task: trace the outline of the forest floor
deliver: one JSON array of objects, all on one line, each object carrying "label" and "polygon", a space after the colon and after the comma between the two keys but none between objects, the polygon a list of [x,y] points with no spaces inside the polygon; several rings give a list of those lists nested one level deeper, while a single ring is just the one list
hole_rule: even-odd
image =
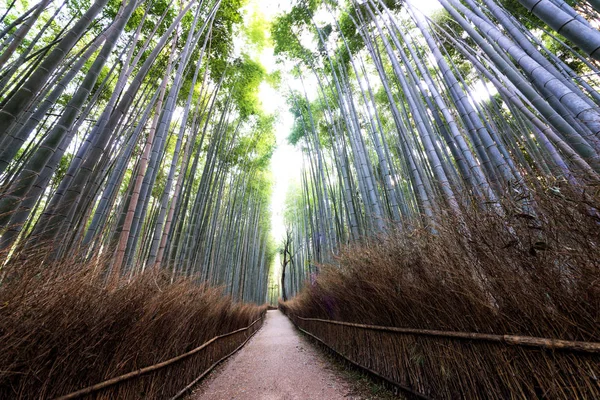
[{"label": "forest floor", "polygon": [[389,398],[389,393],[381,394],[373,393],[374,387],[347,373],[338,364],[327,357],[294,328],[291,322],[278,310],[270,310],[262,328],[243,348],[222,366],[214,371],[196,390],[189,399],[194,400],[299,400],[375,399]]}]

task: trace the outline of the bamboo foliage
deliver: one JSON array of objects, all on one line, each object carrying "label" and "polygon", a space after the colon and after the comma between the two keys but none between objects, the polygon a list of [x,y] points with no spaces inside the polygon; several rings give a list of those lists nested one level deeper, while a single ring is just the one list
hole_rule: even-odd
[{"label": "bamboo foliage", "polygon": [[[173,278],[182,275],[225,285],[235,297],[257,301],[264,294],[273,251],[268,234],[268,160],[273,149],[273,119],[258,108],[256,91],[267,73],[244,53],[233,56],[234,27],[243,20],[239,0],[207,0],[191,2],[95,0],[85,10],[70,2],[43,0],[29,9],[18,11],[18,2],[9,4],[0,24],[0,247],[16,261],[42,243],[53,248],[48,260],[75,254],[110,254],[110,279],[133,275],[148,268],[167,268]],[[293,260],[285,279],[297,291],[343,244],[374,237],[398,225],[408,230],[425,227],[433,233],[446,210],[458,219],[470,207],[506,214],[498,199],[508,196],[518,204],[521,213],[535,220],[538,214],[530,193],[536,181],[549,176],[577,185],[598,181],[600,172],[600,95],[598,91],[598,14],[593,3],[570,5],[560,0],[512,3],[493,0],[439,0],[444,11],[432,16],[422,14],[417,3],[373,0],[343,1],[298,1],[271,27],[276,53],[293,61],[300,90],[289,91],[289,105],[296,122],[290,139],[305,151],[302,181],[288,212]],[[312,38],[313,49],[305,43],[306,33]]]},{"label": "bamboo foliage", "polygon": [[96,0],[85,10],[81,4],[44,0],[21,15],[13,2],[2,18],[2,53],[0,61],[0,245],[7,264],[26,259],[39,248],[53,249],[44,256],[47,263],[77,254],[93,259],[99,256],[111,258],[106,276],[111,284],[149,268],[167,270],[172,278],[185,277],[223,287],[238,300],[263,303],[273,251],[270,242],[268,204],[270,181],[267,169],[274,144],[274,117],[264,114],[257,101],[257,91],[266,74],[262,66],[244,54],[234,55],[233,36],[242,20],[241,3],[236,0],[208,0],[193,2]]},{"label": "bamboo foliage", "polygon": [[[520,15],[515,5],[494,0],[439,0],[443,10],[433,15],[425,15],[417,2],[362,1],[300,1],[274,24],[275,51],[280,57],[295,61],[305,92],[289,91],[290,107],[297,120],[290,141],[299,144],[305,153],[305,170],[300,189],[292,194],[286,220],[294,233],[295,262],[301,282],[307,282],[322,262],[330,262],[342,245],[358,239],[369,241],[399,224],[406,230],[424,227],[433,232],[447,211],[459,219],[471,207],[492,211],[501,216],[508,212],[498,199],[510,196],[519,206],[520,212],[536,221],[536,203],[529,194],[537,180],[557,179],[576,186],[599,181],[598,123],[600,119],[596,51],[598,13],[591,11],[588,15],[562,1],[532,2],[518,1],[536,15]],[[287,283],[289,296],[301,288],[290,275]],[[318,88],[308,94],[307,76]],[[307,44],[306,35],[312,37],[312,48]],[[334,224],[336,235],[326,230]],[[468,236],[469,226],[459,226]]]}]

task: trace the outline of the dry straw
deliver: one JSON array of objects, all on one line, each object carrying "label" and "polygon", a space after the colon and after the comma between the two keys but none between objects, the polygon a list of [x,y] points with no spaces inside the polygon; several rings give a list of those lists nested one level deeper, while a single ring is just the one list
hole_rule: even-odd
[{"label": "dry straw", "polygon": [[[127,373],[171,359],[198,347],[214,337],[246,327],[262,315],[267,308],[236,303],[217,289],[196,285],[186,280],[172,282],[160,273],[149,272],[113,287],[106,287],[104,278],[94,273],[93,263],[72,261],[38,267],[30,260],[16,269],[8,270],[0,289],[0,340],[2,344],[0,355],[0,399],[55,398]],[[94,393],[86,398],[109,399],[163,399],[173,396],[214,363],[243,343],[247,335],[243,333],[229,336],[166,368],[159,369]]]},{"label": "dry straw", "polygon": [[580,399],[600,398],[600,354],[510,345],[501,341],[470,340],[419,334],[420,330],[520,336],[580,342],[600,342],[600,234],[598,213],[600,202],[597,186],[574,191],[556,186],[531,194],[537,215],[522,214],[519,202],[506,202],[504,209],[514,211],[502,216],[490,211],[466,210],[461,221],[449,216],[438,222],[433,233],[431,229],[397,230],[375,240],[351,246],[342,251],[335,265],[322,266],[320,275],[315,284],[307,288],[295,299],[280,306],[288,315],[412,329],[413,333],[400,333],[293,318],[297,324],[349,359],[401,385],[431,398],[444,399],[466,398],[473,399],[544,398]]}]

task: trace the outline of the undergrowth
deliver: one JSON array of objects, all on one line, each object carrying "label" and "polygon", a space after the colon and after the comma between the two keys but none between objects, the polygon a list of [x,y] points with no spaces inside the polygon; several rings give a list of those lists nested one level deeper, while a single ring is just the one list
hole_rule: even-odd
[{"label": "undergrowth", "polygon": [[[600,196],[597,186],[577,190],[549,185],[530,194],[536,213],[522,213],[521,202],[504,201],[505,214],[473,208],[464,211],[460,218],[448,213],[433,226],[418,229],[398,228],[377,237],[345,247],[330,265],[320,265],[320,275],[295,298],[279,306],[289,315],[337,320],[364,324],[450,331],[521,335],[579,341],[600,342]],[[399,358],[386,360],[384,366],[395,379],[435,397],[501,398],[507,395],[539,396],[573,398],[582,393],[599,395],[600,364],[597,356],[589,356],[516,349],[505,346],[403,336],[393,340],[380,356]],[[364,332],[346,328],[344,336],[333,327],[319,327],[313,322],[310,326],[331,338],[333,347],[345,348],[344,341],[353,343],[355,347],[370,346]],[[361,354],[363,365],[375,362],[370,354]]]},{"label": "undergrowth", "polygon": [[[173,283],[159,272],[147,272],[112,287],[106,286],[104,277],[95,272],[94,263],[72,261],[33,267],[31,262],[15,266],[17,273],[6,275],[0,289],[0,398],[13,399],[54,398],[126,373],[161,362],[192,350],[214,337],[249,325],[265,311],[266,307],[236,303],[219,289],[196,285],[188,280],[180,280]],[[213,362],[235,348],[244,338],[239,334],[218,342],[206,350],[178,364],[99,392],[92,397],[109,399],[120,398],[168,398],[184,387]]]}]

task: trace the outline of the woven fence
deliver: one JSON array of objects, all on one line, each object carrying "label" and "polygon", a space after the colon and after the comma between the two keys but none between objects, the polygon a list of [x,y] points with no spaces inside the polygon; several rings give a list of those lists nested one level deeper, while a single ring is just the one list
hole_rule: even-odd
[{"label": "woven fence", "polygon": [[55,400],[63,400],[83,398],[90,399],[144,399],[157,397],[148,394],[160,394],[160,399],[177,399],[183,397],[189,390],[215,367],[242,347],[261,327],[265,316],[265,312],[260,317],[246,327],[215,337],[198,347],[178,356],[154,365],[149,366],[115,377],[111,378],[99,383],[59,397]]},{"label": "woven fence", "polygon": [[564,399],[585,399],[600,398],[600,343],[565,341],[551,339],[506,335],[489,335],[477,333],[436,331],[373,326],[299,317],[286,313],[296,326],[354,364],[375,374],[417,397],[431,399],[512,399],[535,398]]}]

